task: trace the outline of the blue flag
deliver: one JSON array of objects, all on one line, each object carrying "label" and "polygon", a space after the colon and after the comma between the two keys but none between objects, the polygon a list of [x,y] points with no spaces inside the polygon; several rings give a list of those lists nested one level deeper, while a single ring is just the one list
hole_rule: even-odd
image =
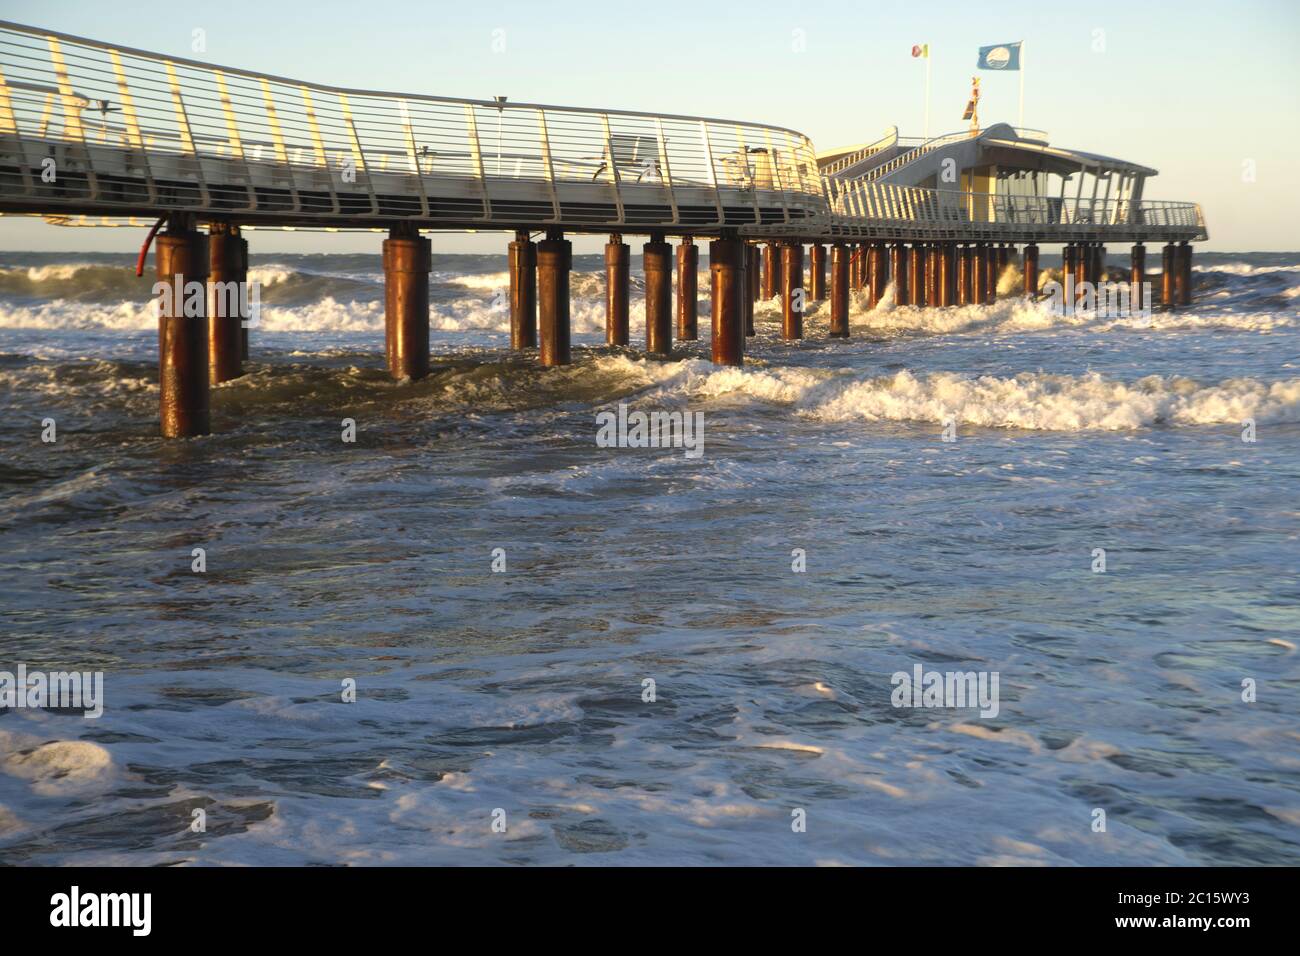
[{"label": "blue flag", "polygon": [[979,58],[977,64],[977,69],[1004,71],[1020,71],[1020,55],[1021,41],[1016,42],[987,46],[979,48]]}]

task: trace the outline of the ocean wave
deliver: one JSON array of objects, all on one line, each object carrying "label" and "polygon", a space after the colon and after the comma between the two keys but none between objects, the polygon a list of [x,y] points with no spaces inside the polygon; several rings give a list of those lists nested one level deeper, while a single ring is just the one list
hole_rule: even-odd
[{"label": "ocean wave", "polygon": [[1300,422],[1300,378],[1270,383],[1243,377],[1206,385],[1187,377],[1151,375],[1130,382],[1095,374],[1068,375],[1028,372],[1012,376],[973,376],[950,372],[916,372],[905,370],[885,376],[866,376],[854,371],[798,367],[768,368],[754,367],[717,369],[701,360],[662,364],[620,356],[603,356],[596,363],[607,371],[617,370],[649,389],[707,399],[735,392],[759,401],[788,405],[796,414],[822,421],[914,421],[1053,431],[1121,430],[1160,425],[1239,424],[1249,417],[1259,422]]}]

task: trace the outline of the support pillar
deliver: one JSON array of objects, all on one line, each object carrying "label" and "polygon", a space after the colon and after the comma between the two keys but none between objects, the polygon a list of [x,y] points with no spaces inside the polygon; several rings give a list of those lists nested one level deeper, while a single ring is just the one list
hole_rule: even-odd
[{"label": "support pillar", "polygon": [[851,252],[843,243],[835,243],[831,250],[831,282],[830,295],[831,313],[829,334],[833,337],[849,337],[849,273],[848,262]]},{"label": "support pillar", "polygon": [[991,304],[997,301],[997,249],[985,241],[984,246],[984,304]]},{"label": "support pillar", "polygon": [[984,304],[988,297],[988,278],[989,270],[987,245],[983,243],[976,243],[972,250],[971,279],[971,304]]},{"label": "support pillar", "polygon": [[511,348],[516,350],[537,347],[537,313],[536,246],[530,239],[528,231],[520,230],[515,232],[515,240],[509,244],[508,251],[510,283],[511,332]]},{"label": "support pillar", "polygon": [[770,300],[778,294],[778,273],[779,269],[777,245],[769,241],[763,248],[762,297],[764,301]]},{"label": "support pillar", "polygon": [[744,263],[746,275],[744,284],[749,293],[743,299],[744,304],[743,313],[744,335],[747,337],[755,335],[754,316],[754,310],[760,289],[760,253],[757,246],[745,245]]},{"label": "support pillar", "polygon": [[966,246],[960,246],[957,250],[957,266],[956,305],[969,305],[971,292],[971,263],[970,248]]},{"label": "support pillar", "polygon": [[567,365],[571,363],[570,276],[572,262],[571,243],[563,238],[563,231],[557,228],[549,228],[546,239],[537,244],[539,324],[540,340],[539,359],[544,367]]},{"label": "support pillar", "polygon": [[1130,280],[1132,301],[1138,305],[1141,301],[1140,297],[1142,285],[1145,281],[1145,273],[1146,251],[1144,245],[1139,242],[1132,247],[1130,253]]},{"label": "support pillar", "polygon": [[1083,282],[1087,281],[1089,269],[1089,259],[1092,254],[1089,244],[1081,243],[1076,246],[1074,264],[1076,298],[1082,297]]},{"label": "support pillar", "polygon": [[873,310],[884,296],[888,283],[886,248],[883,243],[875,242],[869,246],[870,284],[868,306]]},{"label": "support pillar", "polygon": [[431,240],[420,237],[417,230],[408,226],[390,228],[389,237],[382,245],[385,288],[386,352],[390,374],[393,378],[417,380],[427,376],[430,367],[429,344],[429,275],[431,268]]},{"label": "support pillar", "polygon": [[[692,237],[684,236],[677,250],[677,338],[683,341],[698,340],[698,247],[694,245]],[[746,299],[746,313],[752,316],[752,305],[747,294]],[[746,291],[749,284],[747,280]]]},{"label": "support pillar", "polygon": [[1177,249],[1177,264],[1176,295],[1177,303],[1182,306],[1190,306],[1192,299],[1192,246],[1185,240]]},{"label": "support pillar", "polygon": [[1036,244],[1025,245],[1023,257],[1024,295],[1032,299],[1036,298],[1038,293],[1039,271],[1039,250]]},{"label": "support pillar", "polygon": [[743,364],[743,347],[744,343],[742,307],[744,273],[744,243],[735,238],[725,238],[711,242],[709,250],[711,282],[712,324],[712,361],[718,365],[738,366]]},{"label": "support pillar", "polygon": [[166,232],[156,237],[155,252],[158,282],[167,284],[167,291],[159,297],[159,352],[160,430],[163,437],[174,438],[208,434],[210,430],[208,349],[207,296],[196,297],[202,304],[202,315],[185,317],[185,286],[192,282],[204,283],[208,275],[209,256],[206,238],[183,222],[171,221]]},{"label": "support pillar", "polygon": [[895,243],[890,249],[890,269],[895,287],[895,304],[900,305],[906,304],[909,300],[908,291],[908,263],[906,247],[901,243]]},{"label": "support pillar", "polygon": [[604,251],[606,278],[606,344],[616,346],[627,346],[629,342],[629,295],[630,273],[630,246],[622,241],[622,234],[611,234]]},{"label": "support pillar", "polygon": [[946,242],[939,245],[937,260],[937,286],[938,306],[947,307],[955,303],[954,293],[955,289],[954,260],[955,247],[953,243]]},{"label": "support pillar", "polygon": [[643,244],[643,270],[645,278],[646,349],[650,354],[667,355],[672,352],[672,248],[659,234],[652,234],[651,241]]},{"label": "support pillar", "polygon": [[208,338],[208,368],[210,385],[236,378],[243,374],[242,359],[247,331],[243,326],[243,303],[247,301],[246,285],[247,275],[246,241],[239,236],[238,226],[213,221],[210,225],[207,242],[209,257],[207,296]]},{"label": "support pillar", "polygon": [[788,242],[782,248],[783,337],[786,341],[801,339],[803,335],[803,248],[800,242]]},{"label": "support pillar", "polygon": [[1173,243],[1168,243],[1162,249],[1162,267],[1161,300],[1162,306],[1167,309],[1175,307],[1175,293],[1176,247]]},{"label": "support pillar", "polygon": [[812,301],[823,301],[826,297],[826,247],[819,243],[813,243],[810,248],[810,255],[809,296]]},{"label": "support pillar", "polygon": [[926,279],[925,270],[925,257],[923,245],[919,243],[913,243],[909,250],[908,259],[909,293],[907,301],[912,305],[923,305]]}]

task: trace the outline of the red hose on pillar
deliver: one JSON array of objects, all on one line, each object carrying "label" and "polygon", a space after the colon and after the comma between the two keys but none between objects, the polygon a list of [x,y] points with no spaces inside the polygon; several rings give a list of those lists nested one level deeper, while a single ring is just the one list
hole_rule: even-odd
[{"label": "red hose on pillar", "polygon": [[166,221],[165,216],[158,219],[147,235],[141,247],[137,261],[136,272],[136,277],[142,277],[144,273],[144,268],[149,249],[156,235]]}]

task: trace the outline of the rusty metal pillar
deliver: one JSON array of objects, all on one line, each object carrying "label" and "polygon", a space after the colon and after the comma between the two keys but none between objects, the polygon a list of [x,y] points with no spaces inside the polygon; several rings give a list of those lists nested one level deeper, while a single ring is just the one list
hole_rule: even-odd
[{"label": "rusty metal pillar", "polygon": [[831,249],[830,303],[831,307],[830,328],[829,334],[833,337],[849,337],[849,261],[851,257],[851,250],[842,243],[835,243]]},{"label": "rusty metal pillar", "polygon": [[672,349],[672,248],[659,233],[652,233],[651,240],[643,245],[643,268],[645,279],[646,349],[650,354],[669,355]]},{"label": "rusty metal pillar", "polygon": [[712,324],[712,361],[718,365],[738,366],[743,364],[743,291],[742,284],[745,280],[744,255],[744,243],[737,239],[729,237],[710,242],[709,250],[711,282]]},{"label": "rusty metal pillar", "polygon": [[1179,305],[1190,306],[1192,299],[1192,260],[1193,252],[1190,244],[1185,241],[1177,248],[1176,298]]},{"label": "rusty metal pillar", "polygon": [[809,281],[810,287],[809,294],[812,301],[821,301],[826,298],[826,247],[820,243],[813,243],[810,248],[810,272]]},{"label": "rusty metal pillar", "polygon": [[869,281],[868,307],[874,309],[883,297],[888,284],[888,263],[884,243],[874,242],[869,246],[869,264],[870,268]]},{"label": "rusty metal pillar", "polygon": [[976,243],[972,250],[971,275],[971,304],[985,304],[987,297],[988,265],[988,251],[985,243]]},{"label": "rusty metal pillar", "polygon": [[1010,252],[1006,244],[999,244],[997,248],[996,267],[996,275],[992,285],[995,292],[1007,267],[1009,262]]},{"label": "rusty metal pillar", "polygon": [[215,222],[209,224],[207,243],[209,254],[207,295],[209,380],[212,385],[242,376],[242,343],[247,331],[243,327],[243,303],[248,301],[246,289],[247,275],[246,242],[239,237],[237,228],[225,223]]},{"label": "rusty metal pillar", "polygon": [[537,347],[537,296],[536,273],[536,248],[527,230],[518,230],[515,234],[515,240],[508,245],[508,261],[510,285],[511,331],[511,348],[516,350]]},{"label": "rusty metal pillar", "polygon": [[900,241],[889,246],[890,272],[895,288],[895,305],[902,305],[908,303],[908,281],[907,268],[908,264],[905,246]]},{"label": "rusty metal pillar", "polygon": [[942,307],[947,307],[954,304],[954,244],[950,242],[944,242],[939,245],[936,263],[937,267],[936,292],[938,299],[937,304]]},{"label": "rusty metal pillar", "polygon": [[960,245],[956,250],[956,278],[954,304],[965,305],[970,302],[970,259],[968,246]]},{"label": "rusty metal pillar", "polygon": [[1142,286],[1145,281],[1146,261],[1146,253],[1145,246],[1140,242],[1132,247],[1130,253],[1130,280],[1132,301],[1135,308],[1140,307]]},{"label": "rusty metal pillar", "polygon": [[698,247],[694,245],[692,236],[683,236],[677,250],[677,338],[683,341],[698,340]]},{"label": "rusty metal pillar", "polygon": [[396,379],[419,380],[429,374],[429,275],[431,268],[431,240],[419,236],[417,229],[405,225],[392,227],[382,246],[382,256],[385,280],[386,351],[390,375]]},{"label": "rusty metal pillar", "polygon": [[622,241],[622,234],[611,234],[604,251],[606,279],[606,344],[616,346],[628,346],[629,340],[630,246]]},{"label": "rusty metal pillar", "polygon": [[1162,249],[1161,303],[1164,308],[1169,309],[1174,307],[1175,299],[1176,245],[1168,242]]},{"label": "rusty metal pillar", "polygon": [[[209,267],[209,256],[206,237],[192,228],[181,216],[169,222],[167,231],[156,238],[155,252],[158,282],[167,284],[158,301],[159,340],[160,431],[167,438],[201,435],[210,433],[207,302],[205,283]],[[199,314],[186,316],[186,303]]]},{"label": "rusty metal pillar", "polygon": [[1089,260],[1092,253],[1089,243],[1081,243],[1076,246],[1074,265],[1074,273],[1076,293],[1076,297],[1081,297],[1084,282],[1088,280]]},{"label": "rusty metal pillar", "polygon": [[906,300],[908,304],[917,305],[923,304],[925,277],[925,267],[923,249],[920,243],[913,243],[908,250],[908,265],[907,269],[909,280],[908,294]]},{"label": "rusty metal pillar", "polygon": [[1023,259],[1024,295],[1030,298],[1037,298],[1039,275],[1039,250],[1036,244],[1029,244],[1024,247]]},{"label": "rusty metal pillar", "polygon": [[984,242],[984,304],[990,304],[997,301],[997,250],[990,243]]},{"label": "rusty metal pillar", "polygon": [[745,268],[745,290],[749,293],[743,297],[743,308],[742,313],[745,337],[755,336],[754,312],[760,289],[759,275],[761,262],[760,252],[757,246],[745,245],[742,262]]},{"label": "rusty metal pillar", "polygon": [[570,273],[572,262],[571,242],[565,240],[561,229],[553,227],[547,230],[547,238],[537,245],[540,349],[539,356],[542,366],[569,365],[571,360],[570,289]]},{"label": "rusty metal pillar", "polygon": [[782,249],[782,269],[783,336],[786,341],[801,339],[803,335],[802,324],[804,307],[803,276],[802,260],[804,251],[800,242],[787,242]]},{"label": "rusty metal pillar", "polygon": [[765,301],[770,300],[778,294],[778,274],[779,270],[777,245],[771,241],[764,245],[762,256],[763,260],[761,297]]}]

